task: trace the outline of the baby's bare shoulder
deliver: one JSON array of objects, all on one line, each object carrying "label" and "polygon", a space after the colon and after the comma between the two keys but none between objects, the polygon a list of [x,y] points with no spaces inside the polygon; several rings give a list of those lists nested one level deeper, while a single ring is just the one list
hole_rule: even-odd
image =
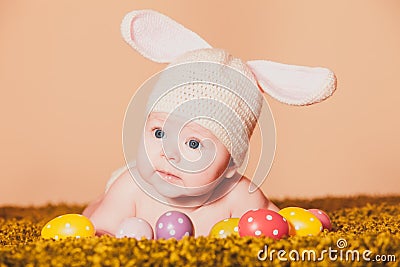
[{"label": "baby's bare shoulder", "polygon": [[111,185],[108,190],[110,193],[125,194],[129,194],[131,197],[133,193],[137,193],[139,188],[131,174],[131,173],[128,168],[127,170],[120,174]]},{"label": "baby's bare shoulder", "polygon": [[232,190],[226,197],[230,207],[231,207],[231,211],[232,217],[239,217],[243,215],[247,211],[251,209],[266,208],[268,207],[269,200],[268,200],[260,189],[257,189],[253,192],[249,193],[249,188],[252,183],[247,177],[243,176]]},{"label": "baby's bare shoulder", "polygon": [[249,190],[250,186],[252,183],[248,177],[242,176],[235,186],[231,191],[229,194],[232,198],[235,198],[240,196],[247,197],[251,197],[255,192],[255,195],[259,195],[261,194],[263,195],[262,191],[260,189],[256,189],[253,193],[250,193]]}]

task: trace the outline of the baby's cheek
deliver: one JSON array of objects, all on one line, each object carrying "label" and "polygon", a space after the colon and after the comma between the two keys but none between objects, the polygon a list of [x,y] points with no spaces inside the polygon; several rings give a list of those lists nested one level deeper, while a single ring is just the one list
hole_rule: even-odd
[{"label": "baby's cheek", "polygon": [[188,182],[185,184],[189,187],[203,186],[208,184],[214,181],[215,180],[211,174],[207,172],[200,172],[202,173],[192,174],[190,176],[188,180],[187,178]]},{"label": "baby's cheek", "polygon": [[146,163],[142,163],[139,168],[139,164],[138,166],[138,169],[140,174],[142,177],[143,178],[147,180],[148,179],[154,174],[154,169],[150,163],[149,165],[147,161]]},{"label": "baby's cheek", "polygon": [[153,174],[154,170],[153,165],[150,160],[147,154],[145,153],[138,153],[136,160],[136,166],[139,173],[144,179],[147,178]]},{"label": "baby's cheek", "polygon": [[145,158],[145,154],[143,149],[142,148],[141,146],[138,150],[138,152],[136,158],[137,166],[140,166],[146,163],[147,159]]},{"label": "baby's cheek", "polygon": [[181,155],[183,158],[184,159],[193,163],[196,165],[198,165],[200,159],[201,160],[202,155],[198,149],[192,149],[185,145],[186,146],[181,147]]},{"label": "baby's cheek", "polygon": [[141,142],[138,148],[137,157],[137,161],[139,160],[143,163],[149,162],[150,160],[154,159],[156,154],[159,153],[152,142],[146,141],[148,142]]}]

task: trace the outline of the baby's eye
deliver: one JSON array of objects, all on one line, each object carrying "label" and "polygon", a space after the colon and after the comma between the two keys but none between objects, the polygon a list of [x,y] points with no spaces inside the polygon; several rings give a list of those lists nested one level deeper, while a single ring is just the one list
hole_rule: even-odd
[{"label": "baby's eye", "polygon": [[190,141],[185,144],[188,144],[190,148],[195,149],[199,148],[201,144],[200,143],[199,141],[192,139],[190,140],[188,140]]},{"label": "baby's eye", "polygon": [[164,138],[165,136],[165,132],[160,129],[156,129],[154,133],[154,136],[157,138]]}]

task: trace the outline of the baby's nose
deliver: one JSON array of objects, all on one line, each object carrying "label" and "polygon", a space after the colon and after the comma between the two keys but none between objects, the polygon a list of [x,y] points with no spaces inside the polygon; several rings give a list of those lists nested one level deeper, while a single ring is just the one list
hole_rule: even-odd
[{"label": "baby's nose", "polygon": [[170,161],[170,160],[176,162],[174,163],[179,163],[181,159],[180,157],[180,153],[178,145],[176,142],[171,142],[171,140],[167,141],[164,141],[162,144],[160,155]]}]

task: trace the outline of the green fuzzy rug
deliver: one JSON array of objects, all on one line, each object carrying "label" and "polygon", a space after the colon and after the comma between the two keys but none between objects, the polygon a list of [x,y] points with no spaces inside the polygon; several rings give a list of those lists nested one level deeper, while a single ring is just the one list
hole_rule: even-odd
[{"label": "green fuzzy rug", "polygon": [[79,239],[71,238],[58,241],[41,239],[40,232],[45,223],[59,215],[70,213],[81,213],[83,206],[76,205],[50,205],[43,207],[0,207],[0,266],[170,266],[338,266],[400,266],[400,196],[381,197],[359,196],[348,198],[336,198],[330,197],[310,200],[300,199],[290,199],[274,202],[281,208],[292,206],[307,208],[318,208],[327,212],[332,221],[333,227],[331,232],[326,231],[315,237],[291,237],[277,241],[267,238],[247,238],[229,237],[225,239],[186,237],[179,241],[173,240],[139,240],[126,238],[120,239],[105,236]]}]

